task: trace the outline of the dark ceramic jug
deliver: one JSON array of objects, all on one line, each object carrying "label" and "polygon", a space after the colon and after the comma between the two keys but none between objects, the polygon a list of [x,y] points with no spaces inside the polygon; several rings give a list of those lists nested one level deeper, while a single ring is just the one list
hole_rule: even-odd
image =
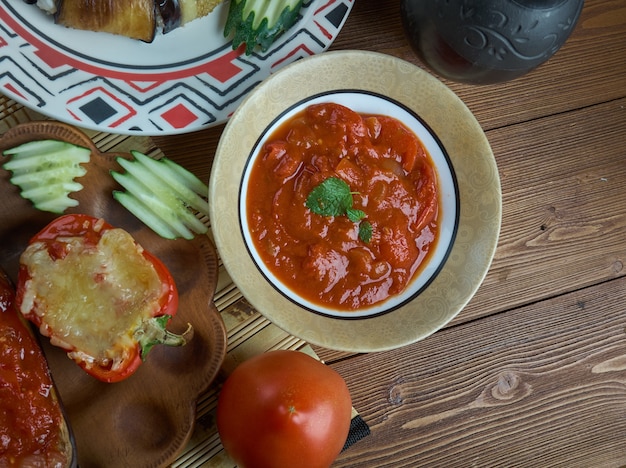
[{"label": "dark ceramic jug", "polygon": [[435,72],[444,77],[458,81],[481,84],[500,82],[516,78],[532,70],[550,58],[567,40],[576,24],[583,6],[583,0],[401,0],[401,13],[407,37],[412,47]]}]

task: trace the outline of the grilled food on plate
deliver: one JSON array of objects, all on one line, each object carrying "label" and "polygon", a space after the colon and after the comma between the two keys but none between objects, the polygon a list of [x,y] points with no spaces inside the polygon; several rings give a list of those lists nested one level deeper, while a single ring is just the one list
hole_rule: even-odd
[{"label": "grilled food on plate", "polygon": [[[123,35],[146,42],[152,42],[158,32],[167,33],[196,19],[207,15],[224,0],[23,0],[27,3],[34,4],[54,17],[55,22],[70,28]],[[245,52],[249,56],[256,46],[265,52],[286,31],[299,20],[303,0],[231,0],[223,32],[225,37],[232,37],[232,48],[237,49],[240,45],[245,44]]]},{"label": "grilled food on plate", "polygon": [[195,19],[208,15],[222,0],[66,0],[23,0],[28,3],[35,4],[40,8],[53,16],[56,23],[70,28],[122,35],[147,42],[151,42],[158,32],[166,33]]}]

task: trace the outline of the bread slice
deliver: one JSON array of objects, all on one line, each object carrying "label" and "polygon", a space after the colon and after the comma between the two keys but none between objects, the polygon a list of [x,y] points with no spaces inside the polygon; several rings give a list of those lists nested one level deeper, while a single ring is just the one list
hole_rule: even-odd
[{"label": "bread slice", "polygon": [[209,14],[217,6],[224,0],[179,0],[181,12],[181,26],[187,24],[195,19],[203,17]]}]

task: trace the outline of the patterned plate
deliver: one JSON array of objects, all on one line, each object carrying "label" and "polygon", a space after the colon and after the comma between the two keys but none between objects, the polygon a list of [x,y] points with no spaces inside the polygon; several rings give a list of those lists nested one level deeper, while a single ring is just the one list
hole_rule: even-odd
[{"label": "patterned plate", "polygon": [[225,122],[248,92],[269,75],[290,62],[325,51],[339,32],[353,5],[353,0],[304,0],[300,20],[265,53],[257,50],[247,57],[242,48],[233,51],[231,42],[222,35],[228,8],[228,1],[219,6],[210,14],[166,35],[159,34],[151,44],[113,35],[68,29],[54,24],[51,18],[34,6],[19,0],[0,0],[0,92],[25,105],[53,118],[85,128],[122,134],[159,135],[190,132]]}]

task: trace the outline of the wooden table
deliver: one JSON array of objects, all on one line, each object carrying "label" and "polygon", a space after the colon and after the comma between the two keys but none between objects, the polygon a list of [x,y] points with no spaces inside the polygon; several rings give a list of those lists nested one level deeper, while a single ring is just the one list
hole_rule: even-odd
[{"label": "wooden table", "polygon": [[[574,34],[552,59],[528,75],[507,83],[481,87],[445,81],[476,115],[495,153],[502,185],[503,217],[498,249],[486,279],[466,308],[445,328],[419,343],[392,351],[355,356],[314,347],[315,352],[345,378],[352,393],[354,405],[372,432],[340,455],[334,467],[423,466],[573,466],[590,467],[626,465],[626,189],[626,4],[623,0],[588,0]],[[366,49],[394,55],[424,67],[406,43],[401,26],[398,0],[358,0],[344,27],[331,49]],[[207,180],[222,126],[191,134],[149,138],[90,133],[101,149],[160,151]],[[272,347],[301,348],[305,343],[274,330],[244,301],[223,269],[215,300],[229,326],[230,351],[234,353],[240,340],[254,341],[262,332]],[[175,466],[230,466],[214,434],[210,435],[217,388],[211,388],[201,400],[198,409],[199,430]],[[1,110],[4,126],[33,117],[31,111],[7,103]]]}]

